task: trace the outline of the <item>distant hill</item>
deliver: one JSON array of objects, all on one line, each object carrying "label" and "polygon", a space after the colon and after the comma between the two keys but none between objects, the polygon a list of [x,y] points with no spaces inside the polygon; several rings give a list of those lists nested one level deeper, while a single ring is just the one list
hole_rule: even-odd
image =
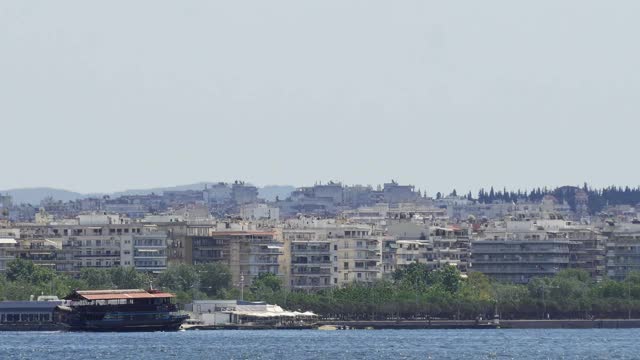
[{"label": "distant hill", "polygon": [[19,204],[22,203],[26,203],[36,205],[40,204],[41,200],[46,198],[51,197],[57,200],[68,201],[74,200],[85,197],[86,195],[79,193],[60,189],[41,187],[43,188],[23,188],[0,191],[3,194],[9,194],[13,199],[13,203]]},{"label": "distant hill", "polygon": [[[39,205],[42,199],[49,197],[66,202],[88,197],[100,197],[104,195],[108,195],[112,198],[127,195],[144,195],[153,193],[160,194],[166,191],[201,190],[205,188],[205,184],[215,184],[215,182],[201,182],[197,183],[168,187],[164,187],[144,189],[135,189],[107,194],[84,194],[61,189],[49,188],[44,187],[40,188],[23,188],[0,191],[3,194],[7,193],[11,195],[15,204],[26,203],[34,205]],[[277,195],[280,199],[286,199],[295,188],[295,187],[287,185],[270,185],[259,189],[259,197],[269,201],[274,201]]]}]

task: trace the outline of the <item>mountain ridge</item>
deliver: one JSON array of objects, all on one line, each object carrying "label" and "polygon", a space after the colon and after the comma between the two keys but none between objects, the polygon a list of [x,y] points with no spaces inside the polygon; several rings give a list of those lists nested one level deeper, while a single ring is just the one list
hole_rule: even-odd
[{"label": "mountain ridge", "polygon": [[[218,182],[200,182],[191,184],[141,189],[132,189],[109,193],[81,193],[63,189],[48,187],[39,187],[17,188],[4,190],[0,190],[0,194],[7,194],[11,196],[14,204],[24,204],[38,205],[44,198],[51,197],[55,200],[60,200],[64,202],[76,200],[89,197],[101,197],[107,195],[113,198],[129,195],[147,195],[153,193],[160,194],[166,191],[203,190],[205,185],[215,184]],[[260,198],[270,201],[274,201],[278,196],[281,200],[287,197],[296,187],[289,185],[267,185],[258,188]]]}]

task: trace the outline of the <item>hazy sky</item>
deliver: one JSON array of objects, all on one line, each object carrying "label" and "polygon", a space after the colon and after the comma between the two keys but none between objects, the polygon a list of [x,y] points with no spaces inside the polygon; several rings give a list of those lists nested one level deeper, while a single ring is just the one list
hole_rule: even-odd
[{"label": "hazy sky", "polygon": [[392,179],[426,188],[430,194],[455,188],[461,191],[492,185],[524,188],[536,185],[593,184],[639,184],[638,139],[640,132],[640,0],[435,1],[324,0],[320,1],[129,1],[44,1],[2,0],[0,10],[0,189],[48,185],[87,193],[208,181],[243,179],[259,185],[274,184],[304,185],[333,179],[349,183],[377,184]]}]

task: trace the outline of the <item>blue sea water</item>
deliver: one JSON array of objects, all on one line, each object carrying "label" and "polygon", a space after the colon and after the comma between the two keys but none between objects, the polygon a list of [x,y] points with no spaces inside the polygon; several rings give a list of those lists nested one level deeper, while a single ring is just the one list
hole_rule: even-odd
[{"label": "blue sea water", "polygon": [[89,360],[130,359],[280,359],[459,359],[640,359],[640,329],[531,330],[501,329],[497,330],[362,330],[328,331],[311,330],[273,331],[195,331],[159,333],[75,333],[53,332],[10,332],[0,333],[0,359],[36,359],[41,360],[74,358]]}]

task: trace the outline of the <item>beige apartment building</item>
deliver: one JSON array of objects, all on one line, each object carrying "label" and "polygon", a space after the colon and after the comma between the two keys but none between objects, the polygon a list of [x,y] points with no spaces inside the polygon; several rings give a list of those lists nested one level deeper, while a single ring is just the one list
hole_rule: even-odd
[{"label": "beige apartment building", "polygon": [[378,233],[374,233],[370,226],[364,225],[344,225],[346,226],[330,230],[326,236],[331,243],[331,252],[333,266],[332,277],[334,286],[341,286],[353,282],[363,282],[370,283],[382,278],[382,235]]},{"label": "beige apartment building", "polygon": [[189,264],[197,264],[219,262],[228,265],[231,272],[233,284],[239,287],[241,283],[245,286],[249,286],[256,277],[265,273],[270,273],[283,277],[280,268],[280,258],[284,255],[282,242],[278,240],[275,231],[258,231],[252,230],[230,231],[218,231],[213,227],[198,226],[188,230],[188,234],[184,241],[185,262]]},{"label": "beige apartment building", "polygon": [[298,290],[311,291],[325,289],[332,286],[332,257],[331,242],[327,237],[327,233],[321,230],[307,229],[287,229],[282,232],[283,236],[285,253],[283,264],[284,284],[292,290]]}]

